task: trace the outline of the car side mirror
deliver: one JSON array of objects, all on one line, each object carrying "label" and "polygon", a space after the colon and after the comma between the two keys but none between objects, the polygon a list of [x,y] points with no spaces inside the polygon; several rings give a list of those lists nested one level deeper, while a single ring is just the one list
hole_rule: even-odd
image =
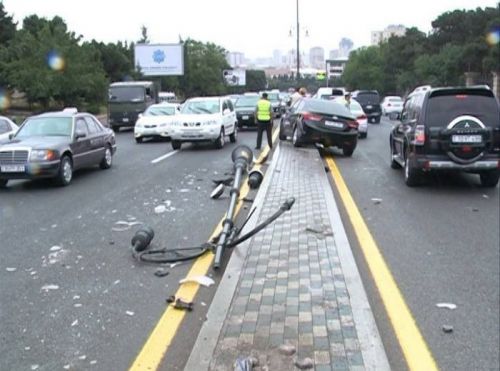
[{"label": "car side mirror", "polygon": [[138,119],[139,118],[143,117],[143,113],[139,113],[138,115]]},{"label": "car side mirror", "polygon": [[85,132],[81,130],[77,130],[75,134],[75,139],[77,140],[81,138],[85,138],[86,137],[86,133]]},{"label": "car side mirror", "polygon": [[231,112],[230,109],[226,108],[225,110],[224,108],[223,114],[226,115],[230,113]]},{"label": "car side mirror", "polygon": [[11,140],[13,140],[11,139],[15,136],[14,135],[12,132],[11,135],[10,133],[8,137],[10,141]]}]

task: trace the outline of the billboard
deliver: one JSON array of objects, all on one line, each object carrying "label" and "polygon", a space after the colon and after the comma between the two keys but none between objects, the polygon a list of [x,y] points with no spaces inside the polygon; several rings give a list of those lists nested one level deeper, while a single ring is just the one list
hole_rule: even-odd
[{"label": "billboard", "polygon": [[229,86],[245,86],[246,84],[246,71],[242,69],[236,69],[232,70],[225,70],[223,71],[223,75],[225,83]]},{"label": "billboard", "polygon": [[135,65],[141,72],[144,76],[161,76],[184,75],[184,65],[183,44],[137,44],[135,47]]}]

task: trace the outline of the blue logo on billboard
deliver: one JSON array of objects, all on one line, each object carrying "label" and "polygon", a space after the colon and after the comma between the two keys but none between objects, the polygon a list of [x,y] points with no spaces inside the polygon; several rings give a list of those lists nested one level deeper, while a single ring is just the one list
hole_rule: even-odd
[{"label": "blue logo on billboard", "polygon": [[158,49],[153,52],[153,58],[154,62],[158,63],[159,64],[163,62],[164,62],[165,58],[165,54],[163,50]]}]

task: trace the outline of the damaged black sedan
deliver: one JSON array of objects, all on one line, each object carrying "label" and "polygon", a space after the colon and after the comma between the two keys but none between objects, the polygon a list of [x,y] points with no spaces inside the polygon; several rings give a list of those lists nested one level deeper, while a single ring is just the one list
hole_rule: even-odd
[{"label": "damaged black sedan", "polygon": [[280,125],[279,138],[284,141],[288,136],[292,137],[293,145],[297,147],[303,144],[308,144],[319,143],[326,147],[336,147],[340,148],[345,156],[351,156],[356,148],[358,135],[358,123],[355,118],[347,108],[339,103],[317,99],[312,99],[304,98],[293,104],[282,119]]}]

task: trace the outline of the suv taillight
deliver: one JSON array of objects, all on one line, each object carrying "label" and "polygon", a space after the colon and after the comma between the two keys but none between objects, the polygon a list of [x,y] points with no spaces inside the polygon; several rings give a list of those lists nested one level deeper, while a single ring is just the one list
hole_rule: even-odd
[{"label": "suv taillight", "polygon": [[422,125],[417,125],[415,129],[415,139],[414,144],[417,145],[424,145],[425,141],[425,127]]},{"label": "suv taillight", "polygon": [[305,120],[310,121],[320,121],[322,120],[322,116],[313,113],[305,112],[304,111],[303,115],[302,115]]}]

